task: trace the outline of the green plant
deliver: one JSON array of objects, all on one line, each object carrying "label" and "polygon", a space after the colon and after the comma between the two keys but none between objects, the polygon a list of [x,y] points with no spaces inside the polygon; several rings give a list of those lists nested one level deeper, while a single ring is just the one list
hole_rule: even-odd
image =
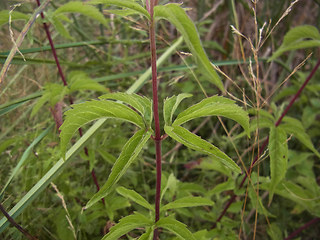
[{"label": "green plant", "polygon": [[[44,82],[38,81],[42,91],[33,91],[31,95],[0,104],[0,113],[6,123],[2,125],[0,152],[3,166],[9,166],[11,173],[0,174],[1,181],[6,181],[1,190],[1,210],[5,216],[0,221],[0,236],[5,239],[22,239],[16,229],[31,239],[36,239],[30,233],[38,232],[36,237],[58,239],[234,239],[238,238],[255,239],[291,239],[308,227],[319,222],[319,188],[317,184],[319,124],[316,120],[319,113],[318,84],[311,81],[320,64],[316,56],[305,59],[295,58],[297,48],[310,52],[310,48],[319,46],[319,33],[316,27],[305,25],[290,30],[280,23],[298,2],[281,1],[276,4],[251,2],[237,1],[218,1],[211,7],[209,1],[187,2],[197,12],[191,17],[200,21],[192,21],[183,5],[162,1],[122,0],[95,0],[84,3],[77,1],[52,1],[49,10],[36,20],[48,1],[32,14],[28,4],[0,13],[0,25],[9,22],[10,31],[22,30],[16,22],[29,20],[11,51],[0,52],[0,61],[5,63],[1,73],[2,83],[9,65],[19,64],[19,70],[0,95],[8,97],[7,93],[26,65],[24,58],[30,64],[56,65],[62,84],[55,82],[55,70],[51,67],[51,74]],[[259,57],[268,53],[266,45],[277,43],[280,37],[272,34],[277,26],[287,31],[283,42],[269,59]],[[211,41],[212,29],[227,21],[231,22],[235,38],[215,30],[215,42]],[[44,26],[50,46],[33,47],[34,43],[41,44],[33,23]],[[245,26],[252,31],[241,33],[243,16],[237,13],[239,8],[253,16],[254,22]],[[25,56],[51,50],[55,61]],[[173,25],[182,36],[167,48],[166,36],[172,36],[172,29]],[[183,52],[177,52],[184,65],[176,65],[178,61],[172,55],[179,45]],[[274,25],[267,26],[263,23],[268,12],[270,18],[278,20]],[[204,50],[215,59],[228,59],[211,64]],[[61,130],[59,147],[57,133],[53,129],[54,124]],[[71,56],[65,53],[77,47],[82,49]],[[56,41],[49,28],[54,28],[59,35]],[[226,10],[233,14],[228,21],[223,14]],[[23,122],[29,127],[27,131],[20,130]],[[12,168],[11,155],[18,163]],[[67,109],[63,125],[62,109]],[[208,35],[202,45],[200,36]],[[25,35],[29,43],[21,44]],[[54,180],[53,189],[46,187]],[[220,75],[229,79],[222,83]],[[222,15],[211,17],[214,11]],[[30,202],[39,207],[36,212]],[[292,71],[291,64],[299,62]],[[60,41],[69,41],[63,44],[53,44]],[[317,233],[306,233],[309,238]],[[22,56],[13,56],[18,50]],[[98,192],[92,187],[92,178]],[[206,5],[211,9],[204,14]],[[62,54],[59,49],[69,49]],[[100,187],[98,180],[106,183]],[[21,118],[15,117],[22,110]],[[98,34],[100,40],[92,40]],[[10,222],[15,228],[7,228]],[[30,120],[24,121],[31,112]],[[80,138],[73,136],[79,131]],[[22,144],[31,144],[23,149]],[[239,106],[242,102],[245,110]]]}]

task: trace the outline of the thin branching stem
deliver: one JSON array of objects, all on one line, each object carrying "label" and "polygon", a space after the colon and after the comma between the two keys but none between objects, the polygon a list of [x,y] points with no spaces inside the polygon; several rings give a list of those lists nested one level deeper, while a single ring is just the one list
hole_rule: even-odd
[{"label": "thin branching stem", "polygon": [[[64,85],[65,86],[69,85],[68,84],[67,82],[61,66],[58,58],[54,44],[49,30],[49,26],[45,23],[47,22],[43,22],[43,25],[49,42],[54,59],[55,59],[56,65],[58,69],[59,74]],[[94,169],[92,169],[91,174],[93,180],[97,190],[98,192],[100,189],[100,187]],[[72,105],[74,102],[72,97],[70,94],[69,99],[69,103]],[[78,129],[80,137],[82,137],[83,133],[81,128]],[[88,156],[88,150],[86,146],[84,149],[86,156]],[[44,14],[45,13],[41,12],[41,18],[44,19],[45,19]],[[36,0],[38,6],[40,6],[40,0]],[[105,205],[105,202],[103,198],[101,200]],[[58,128],[61,126],[57,126]]]},{"label": "thin branching stem", "polygon": [[8,220],[12,225],[13,226],[21,232],[27,239],[32,240],[37,240],[37,238],[33,236],[29,233],[13,219],[7,212],[4,208],[2,204],[0,202],[0,210],[3,214]]},{"label": "thin branching stem", "polygon": [[285,237],[285,240],[290,240],[297,236],[299,234],[304,230],[308,228],[312,225],[318,223],[320,220],[320,218],[315,218],[313,219],[302,226],[289,235],[286,239]]},{"label": "thin branching stem", "polygon": [[[312,70],[300,88],[290,101],[288,105],[280,117],[275,124],[275,126],[278,126],[286,115],[294,103],[298,98],[301,94],[301,93],[306,86],[314,75],[320,65],[320,58],[317,63]],[[249,174],[244,173],[245,175],[238,188],[242,188],[246,180],[250,175],[253,167],[260,157],[261,153],[263,153],[264,149],[268,144],[269,138],[268,136],[260,148],[258,153],[251,165],[248,172]],[[220,222],[220,221],[227,211],[230,206],[234,201],[236,198],[236,194],[235,196],[234,192],[232,196],[224,208],[222,212],[216,221],[213,225],[212,228],[216,228],[216,223]]]}]

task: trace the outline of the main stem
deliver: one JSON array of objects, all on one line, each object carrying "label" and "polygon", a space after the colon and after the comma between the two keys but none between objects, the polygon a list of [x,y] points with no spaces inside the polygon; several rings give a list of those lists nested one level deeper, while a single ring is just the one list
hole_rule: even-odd
[{"label": "main stem", "polygon": [[[155,5],[155,1],[151,0],[150,3],[150,10],[149,10],[151,18],[149,28],[150,47],[151,53],[151,57],[152,79],[153,101],[153,107],[155,127],[155,134],[154,139],[156,150],[156,185],[155,208],[155,222],[159,221],[160,209],[160,205],[161,183],[161,172],[162,168],[161,163],[161,141],[160,124],[159,117],[158,94],[157,71],[156,61],[157,61],[156,51],[155,28],[155,24],[153,14],[153,10]],[[159,235],[158,229],[154,229],[154,235],[153,240],[157,240]]]}]

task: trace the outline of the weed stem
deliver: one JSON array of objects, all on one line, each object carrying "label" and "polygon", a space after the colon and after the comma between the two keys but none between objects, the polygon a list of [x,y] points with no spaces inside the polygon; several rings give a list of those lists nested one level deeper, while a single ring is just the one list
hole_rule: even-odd
[{"label": "weed stem", "polygon": [[[160,206],[161,184],[161,173],[162,169],[161,162],[161,134],[160,130],[159,109],[158,91],[157,72],[157,68],[156,63],[157,59],[156,52],[155,27],[155,23],[153,15],[154,15],[154,7],[157,2],[152,0],[150,2],[150,14],[151,18],[149,24],[149,33],[150,43],[151,57],[152,79],[153,103],[154,118],[155,126],[155,135],[154,139],[156,150],[156,185],[155,208],[155,222],[159,221],[160,215]],[[158,229],[155,229],[153,239],[157,240],[159,234]]]},{"label": "weed stem", "polygon": [[[309,82],[316,72],[320,65],[320,58],[317,63],[312,70],[300,88],[290,101],[288,105],[280,117],[275,124],[275,126],[279,126],[280,123],[294,103],[298,98],[303,90]],[[237,196],[233,193],[232,197],[230,199],[224,208],[222,212],[216,221],[213,225],[212,228],[216,228],[216,223],[220,222],[220,221],[227,211],[230,206],[234,201],[236,197]],[[268,136],[260,148],[259,153],[255,158],[250,167],[248,172],[250,176],[253,167],[260,157],[260,155],[264,150],[268,143],[269,139],[269,137]],[[248,176],[245,172],[245,175],[238,188],[242,188]]]}]

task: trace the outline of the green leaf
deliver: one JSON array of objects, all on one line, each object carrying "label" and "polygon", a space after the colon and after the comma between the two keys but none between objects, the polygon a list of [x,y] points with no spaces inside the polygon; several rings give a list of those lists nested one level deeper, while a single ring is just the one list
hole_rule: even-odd
[{"label": "green leaf", "polygon": [[186,225],[178,221],[171,217],[164,217],[166,218],[161,218],[156,224],[157,227],[165,228],[166,229],[178,236],[180,239],[185,240],[196,240],[196,239],[191,232],[187,229]]},{"label": "green leaf", "polygon": [[[175,192],[177,185],[178,180],[176,178],[172,172],[169,176],[165,185],[161,190],[160,202],[161,202],[163,198],[165,193],[168,189],[172,189],[173,191],[174,192]],[[163,184],[163,181],[162,182]]]},{"label": "green leaf", "polygon": [[68,88],[65,86],[59,84],[51,83],[52,84],[47,84],[45,85],[43,94],[39,100],[38,100],[31,113],[31,117],[35,115],[40,109],[42,106],[48,102],[49,102],[50,106],[52,107],[57,103],[63,99],[66,94],[68,94]]},{"label": "green leaf", "polygon": [[149,226],[150,226],[154,223],[152,221],[141,214],[136,212],[132,215],[127,216],[121,219],[118,224],[117,224],[111,228],[109,233],[102,238],[101,240],[118,240],[120,237],[134,229]]},{"label": "green leaf", "polygon": [[98,9],[93,6],[88,5],[80,1],[71,1],[73,2],[69,2],[61,6],[57,9],[55,11],[53,14],[53,18],[54,17],[57,15],[65,13],[80,13],[86,16],[94,19],[98,21],[102,24],[106,26],[108,25],[107,21],[103,15]]},{"label": "green leaf", "polygon": [[[12,13],[11,11],[11,21],[21,20],[25,20],[25,21],[29,20],[29,16],[23,13],[17,11],[13,11]],[[8,10],[4,10],[0,11],[0,26],[1,26],[9,22],[9,15],[10,11]]]},{"label": "green leaf", "polygon": [[66,29],[64,25],[60,20],[58,17],[59,16],[55,16],[50,19],[50,21],[53,25],[55,29],[59,32],[59,34],[67,39],[71,40],[75,40]]},{"label": "green leaf", "polygon": [[235,187],[235,183],[233,179],[229,179],[228,181],[221,183],[217,185],[212,189],[207,192],[208,196],[211,196],[215,194],[219,194],[224,191],[233,190]]},{"label": "green leaf", "polygon": [[144,123],[142,117],[137,113],[133,110],[126,106],[122,104],[111,101],[105,100],[94,100],[72,105],[72,109],[65,113],[66,117],[65,121],[60,128],[61,132],[60,134],[61,142],[61,148],[62,156],[64,156],[67,146],[71,138],[76,131],[82,126],[94,120],[101,118],[113,118],[130,122],[144,129]]},{"label": "green leaf", "polygon": [[287,135],[285,131],[280,127],[273,127],[270,129],[269,144],[270,162],[271,180],[269,192],[269,204],[271,203],[273,196],[275,190],[278,184],[284,179],[287,169],[288,154]]},{"label": "green leaf", "polygon": [[320,158],[320,154],[315,148],[312,142],[310,137],[306,132],[301,122],[298,120],[294,118],[288,117],[284,117],[283,122],[280,126],[283,129],[288,133],[286,134],[292,134],[303,144],[313,152]]},{"label": "green leaf", "polygon": [[213,156],[219,161],[228,167],[232,170],[238,173],[241,173],[241,170],[237,164],[230,158],[224,153],[216,147],[210,143],[202,139],[198,136],[192,133],[186,129],[182,127],[178,126],[165,126],[164,129],[167,134],[172,138],[177,141],[190,148],[197,151]]},{"label": "green leaf", "polygon": [[139,240],[152,240],[153,236],[154,229],[155,228],[151,227],[147,230],[147,232],[141,235],[138,239]]},{"label": "green leaf", "polygon": [[70,92],[73,92],[81,90],[90,90],[102,92],[108,92],[108,89],[102,85],[90,78],[85,72],[79,71],[72,71],[74,72],[70,72],[68,76],[68,80],[70,81],[69,87],[70,85]]},{"label": "green leaf", "polygon": [[217,160],[213,157],[205,157],[207,158],[202,158],[202,160],[198,168],[202,169],[206,171],[210,170],[217,171],[229,177],[232,177],[232,171],[227,167],[219,161],[215,161]]},{"label": "green leaf", "polygon": [[317,28],[313,26],[309,25],[302,25],[304,26],[299,26],[292,29],[285,35],[284,40],[282,44],[269,60],[270,61],[274,60],[275,59],[285,52],[288,51],[313,47],[317,47],[320,46],[320,34]]},{"label": "green leaf", "polygon": [[118,187],[116,190],[118,194],[122,195],[124,197],[129,199],[146,208],[150,210],[154,211],[154,207],[149,204],[142,196],[135,191],[133,190],[127,189],[123,187]]},{"label": "green leaf", "polygon": [[146,143],[149,139],[151,135],[151,131],[146,131],[143,129],[133,135],[124,146],[120,155],[115,163],[112,168],[109,176],[107,182],[103,186],[90,200],[87,204],[86,207],[87,209],[97,202],[102,198],[108,194],[114,184],[116,184],[136,158]]},{"label": "green leaf", "polygon": [[113,9],[111,10],[106,10],[106,12],[117,15],[121,17],[126,17],[132,15],[136,15],[137,13],[137,11],[136,10],[128,9],[120,9],[122,10],[117,9]]},{"label": "green leaf", "polygon": [[185,12],[183,8],[181,8],[179,4],[171,3],[164,5],[159,5],[154,7],[154,16],[161,19],[162,18],[167,20],[173,24],[182,35],[188,46],[200,69],[201,73],[205,75],[209,81],[216,85],[222,92],[225,92],[224,87],[218,75],[214,69],[205,52],[203,48],[197,31],[195,26],[192,21]]},{"label": "green leaf", "polygon": [[214,204],[215,203],[210,200],[205,198],[199,197],[183,197],[185,198],[181,198],[169,203],[164,206],[161,207],[160,211],[165,211],[171,209],[183,208],[188,207],[207,206],[213,206]]},{"label": "green leaf", "polygon": [[90,4],[108,4],[113,5],[118,7],[122,7],[130,9],[136,11],[136,13],[141,14],[148,18],[149,19],[151,18],[150,15],[146,9],[139,4],[133,1],[127,0],[120,0],[122,1],[116,0],[93,0],[88,2]]},{"label": "green leaf", "polygon": [[[266,117],[262,116],[261,117],[252,119],[250,122],[250,126],[249,131],[251,134],[258,129],[269,128],[273,127],[275,125],[274,121],[273,121]],[[241,132],[241,133],[235,136],[234,139],[238,139],[246,136],[247,135],[246,132]]]},{"label": "green leaf", "polygon": [[153,114],[152,109],[152,104],[151,100],[145,97],[140,96],[136,94],[131,94],[118,92],[116,93],[111,93],[103,95],[98,98],[103,99],[111,99],[120,101],[125,103],[131,106],[137,110],[145,120],[148,124],[146,124],[150,127],[152,122],[152,118]]},{"label": "green leaf", "polygon": [[169,126],[173,123],[172,122],[173,115],[179,105],[183,99],[187,98],[192,96],[192,94],[188,94],[185,93],[181,94],[177,95],[179,96],[173,96],[169,98],[165,99],[163,108],[163,112],[165,123],[165,124]]},{"label": "green leaf", "polygon": [[261,214],[262,214],[267,217],[277,217],[273,215],[263,206],[262,200],[260,196],[258,196],[256,191],[251,185],[248,189],[248,195],[251,201],[252,207],[252,208],[257,209],[258,213]]},{"label": "green leaf", "polygon": [[234,101],[220,96],[213,96],[208,98],[207,98],[196,104],[188,108],[179,114],[175,120],[172,125],[180,125],[195,118],[207,116],[221,116],[229,118],[239,123],[245,130],[249,137],[249,118],[247,113],[240,107],[236,105]]},{"label": "green leaf", "polygon": [[[16,218],[24,211],[55,178],[66,168],[64,167],[70,166],[70,162],[74,159],[74,157],[89,141],[104,125],[107,119],[100,119],[93,124],[84,134],[68,151],[65,159],[61,158],[50,169],[24,196],[19,200],[17,204],[8,212],[11,217]],[[137,81],[127,90],[127,93],[132,93],[136,92],[150,79],[151,73],[151,66],[145,73],[141,75]],[[173,53],[175,53],[176,49],[182,42],[182,38],[180,38],[173,44],[168,48],[165,52],[157,61],[157,66],[161,66]],[[2,233],[10,224],[7,218],[3,217],[0,221],[0,233]],[[50,50],[50,47],[46,48]]]},{"label": "green leaf", "polygon": [[[13,169],[9,178],[5,185],[3,186],[0,195],[0,201],[2,198],[4,193],[14,177],[16,176],[19,170],[20,170],[24,163],[28,158],[33,149],[49,132],[53,127],[55,125],[51,125],[46,129],[36,138],[33,141],[24,152],[21,158],[15,168]],[[0,152],[1,154],[1,150]]]}]

